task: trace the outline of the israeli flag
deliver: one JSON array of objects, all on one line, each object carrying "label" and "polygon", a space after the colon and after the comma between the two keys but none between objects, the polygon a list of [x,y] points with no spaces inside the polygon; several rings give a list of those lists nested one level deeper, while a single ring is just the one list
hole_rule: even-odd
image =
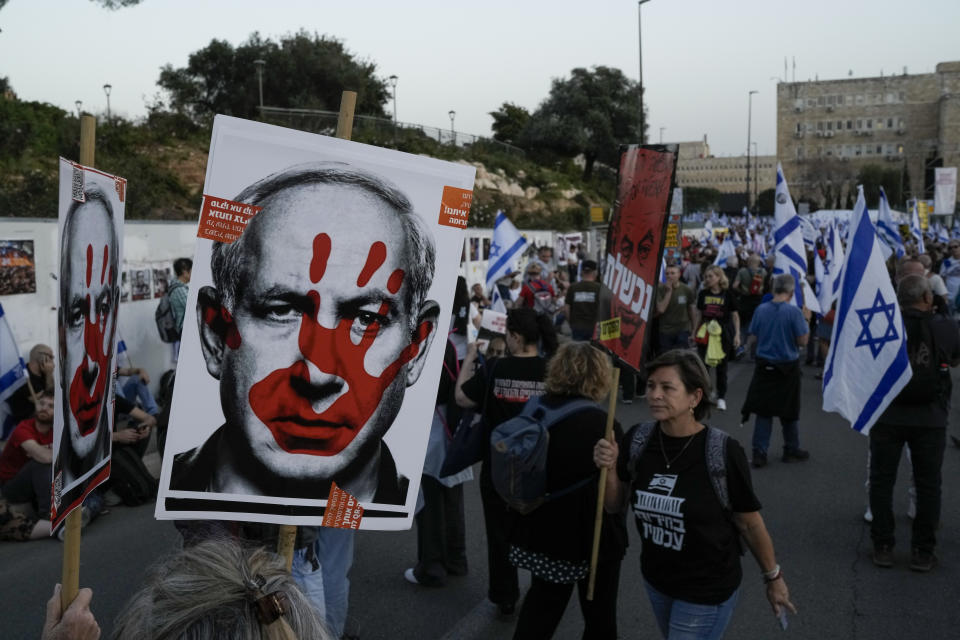
[{"label": "israeli flag", "polygon": [[662,283],[666,283],[666,272],[667,266],[665,257],[663,257],[661,263],[659,282]]},{"label": "israeli flag", "polygon": [[496,280],[516,270],[516,264],[522,253],[527,241],[510,221],[503,211],[498,211],[496,215],[485,280],[487,290],[495,289]]},{"label": "israeli flag", "polygon": [[495,285],[491,295],[491,310],[504,314],[508,312],[499,290],[499,287]]},{"label": "israeli flag", "polygon": [[727,262],[730,257],[734,257],[736,255],[735,248],[729,233],[728,233],[723,242],[720,246],[715,260],[713,264],[724,269],[727,266]]},{"label": "israeli flag", "polygon": [[806,280],[807,268],[806,254],[801,226],[801,219],[797,214],[789,193],[788,187],[782,171],[782,166],[778,163],[777,168],[775,200],[775,218],[774,241],[776,258],[773,271],[775,275],[785,273],[793,274],[795,282],[795,290],[792,302],[797,307],[803,307],[804,284]]},{"label": "israeli flag", "polygon": [[905,248],[897,224],[893,219],[886,195],[882,187],[880,187],[880,197],[878,207],[878,215],[876,228],[878,233],[886,245],[895,252],[897,258],[902,258],[905,254]]},{"label": "israeli flag", "polygon": [[844,261],[844,251],[839,232],[832,221],[828,228],[825,246],[825,256],[822,261],[816,256],[815,270],[820,270],[817,276],[818,287],[817,292],[817,298],[823,314],[827,312],[839,294],[841,279],[842,268]]},{"label": "israeli flag", "polygon": [[0,304],[0,436],[4,437],[17,425],[5,423],[11,418],[7,401],[15,392],[27,382],[26,367],[24,362],[19,353],[17,345],[4,313],[2,306]]},{"label": "israeli flag", "polygon": [[936,234],[938,242],[945,244],[949,243],[950,236],[945,226],[944,226],[938,222]]},{"label": "israeli flag", "polygon": [[852,240],[848,248],[843,268],[835,321],[823,381],[823,410],[841,413],[850,423],[853,429],[865,435],[887,407],[912,377],[902,316],[880,249],[880,243],[868,213],[861,186],[851,228]]},{"label": "israeli flag", "polygon": [[916,243],[919,253],[925,253],[925,247],[923,238],[923,234],[919,218],[918,209],[915,201],[912,213],[910,227],[911,234]]},{"label": "israeli flag", "polygon": [[816,245],[816,241],[819,234],[814,226],[808,218],[800,217],[802,239],[806,248],[814,249]]},{"label": "israeli flag", "polygon": [[0,402],[4,402],[27,381],[25,364],[19,353],[17,345],[4,313],[2,305],[0,305]]}]

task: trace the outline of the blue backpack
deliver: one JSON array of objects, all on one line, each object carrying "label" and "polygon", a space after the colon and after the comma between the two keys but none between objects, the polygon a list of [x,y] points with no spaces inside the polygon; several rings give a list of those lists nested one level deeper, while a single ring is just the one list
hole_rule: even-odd
[{"label": "blue backpack", "polygon": [[597,403],[586,399],[579,399],[567,402],[555,408],[550,408],[541,403],[540,398],[534,397],[528,400],[522,412],[517,416],[505,421],[493,429],[490,442],[491,452],[491,475],[493,486],[509,507],[523,514],[529,513],[545,502],[565,495],[589,483],[594,474],[560,491],[547,493],[547,456],[549,444],[549,429],[573,414],[589,409],[602,409]]}]

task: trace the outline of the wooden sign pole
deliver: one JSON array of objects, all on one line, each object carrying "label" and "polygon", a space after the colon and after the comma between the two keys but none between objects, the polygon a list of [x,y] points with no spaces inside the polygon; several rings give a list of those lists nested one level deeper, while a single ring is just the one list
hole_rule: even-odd
[{"label": "wooden sign pole", "polygon": [[[596,577],[604,504],[606,480],[608,469],[603,467],[600,471],[597,504],[595,516],[594,531],[588,583],[587,600],[592,601]],[[615,418],[616,403],[619,385],[620,369],[615,367],[612,371],[611,377],[612,379],[609,397],[608,412],[604,438],[613,443],[613,429]]]},{"label": "wooden sign pole", "polygon": [[[82,505],[73,509],[67,516],[64,523],[65,533],[63,548],[61,601],[62,611],[66,610],[76,597],[79,589],[79,560],[81,536]],[[79,164],[93,168],[95,159],[95,139],[96,119],[90,115],[82,115],[81,120]],[[60,437],[70,437],[67,433]]]},{"label": "wooden sign pole", "polygon": [[[342,96],[336,132],[336,137],[343,139],[350,140],[352,136],[352,127],[356,103],[357,93],[353,91],[343,91]],[[286,559],[287,571],[291,570],[297,530],[296,525],[280,525],[278,537],[278,554]]]}]

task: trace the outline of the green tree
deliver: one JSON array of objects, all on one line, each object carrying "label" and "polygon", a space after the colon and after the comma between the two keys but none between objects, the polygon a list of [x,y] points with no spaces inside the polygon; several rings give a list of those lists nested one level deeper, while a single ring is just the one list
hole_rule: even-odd
[{"label": "green tree", "polygon": [[641,90],[636,82],[629,79],[618,69],[597,65],[594,69],[577,68],[572,71],[569,79],[554,79],[549,95],[532,115],[521,136],[521,146],[531,151],[569,158],[583,154],[585,162],[582,176],[589,181],[597,160],[612,167],[618,165],[620,144],[642,142],[639,117]]},{"label": "green tree", "polygon": [[356,59],[338,39],[301,31],[274,42],[254,32],[246,42],[235,48],[229,42],[213,39],[207,47],[191,54],[185,69],[164,65],[157,84],[167,93],[169,105],[175,111],[187,114],[197,122],[207,122],[217,113],[255,119],[259,102],[256,60],[264,60],[263,93],[265,105],[288,108],[311,108],[335,111],[339,109],[342,90],[352,90],[358,93],[356,111],[361,114],[384,116],[383,106],[389,95],[385,82],[375,76],[375,63]]},{"label": "green tree", "polygon": [[862,167],[857,176],[858,183],[863,185],[864,193],[868,206],[875,206],[879,201],[879,188],[882,186],[886,194],[888,202],[893,206],[901,206],[903,202],[901,186],[901,166],[887,167],[875,164],[869,164]]},{"label": "green tree", "polygon": [[685,213],[698,212],[703,212],[718,208],[719,202],[722,195],[719,190],[712,188],[690,187],[683,188],[683,200]]},{"label": "green tree", "polygon": [[772,215],[775,207],[775,189],[770,188],[759,192],[757,198],[757,210],[762,216],[763,214]]},{"label": "green tree", "polygon": [[498,110],[488,113],[495,120],[491,127],[496,140],[511,144],[517,144],[523,130],[530,118],[530,114],[527,109],[509,102],[504,102]]}]

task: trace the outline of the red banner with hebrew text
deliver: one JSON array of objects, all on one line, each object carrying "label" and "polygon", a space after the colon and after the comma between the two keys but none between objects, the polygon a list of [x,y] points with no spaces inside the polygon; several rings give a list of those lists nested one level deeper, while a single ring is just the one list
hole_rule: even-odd
[{"label": "red banner with hebrew text", "polygon": [[605,257],[601,265],[603,285],[595,343],[612,353],[625,364],[635,369],[641,367],[646,332],[655,300],[676,166],[677,145],[658,145],[644,146],[632,145],[622,148],[619,167],[617,199],[608,231]]}]

